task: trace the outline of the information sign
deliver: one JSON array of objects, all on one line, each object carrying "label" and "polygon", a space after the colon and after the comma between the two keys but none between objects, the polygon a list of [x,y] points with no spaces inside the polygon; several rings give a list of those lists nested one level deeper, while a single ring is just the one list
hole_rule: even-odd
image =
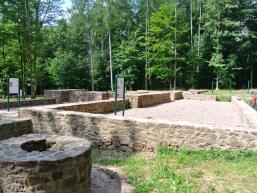
[{"label": "information sign", "polygon": [[118,77],[117,80],[117,97],[119,98],[123,98],[124,94],[124,89],[125,91],[124,86],[124,78],[122,78]]},{"label": "information sign", "polygon": [[12,94],[19,94],[19,79],[17,78],[10,78],[9,81],[9,93]]}]

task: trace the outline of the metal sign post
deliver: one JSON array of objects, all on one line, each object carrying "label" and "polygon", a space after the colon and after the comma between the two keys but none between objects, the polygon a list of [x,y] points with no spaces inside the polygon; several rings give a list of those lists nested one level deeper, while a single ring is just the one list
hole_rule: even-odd
[{"label": "metal sign post", "polygon": [[122,114],[124,117],[125,113],[125,79],[122,77],[117,77],[116,75],[115,82],[115,93],[114,110],[114,114],[117,115],[117,98],[122,98]]},{"label": "metal sign post", "polygon": [[213,94],[214,87],[214,83],[213,80],[211,85],[212,93]]},{"label": "metal sign post", "polygon": [[250,81],[248,79],[248,89],[247,93],[249,94],[250,86]]},{"label": "metal sign post", "polygon": [[17,96],[17,101],[19,101],[19,106],[20,104],[20,95],[19,82],[19,78],[8,78],[8,89],[7,87],[8,91],[8,112],[10,108],[10,94],[16,94]]},{"label": "metal sign post", "polygon": [[231,79],[229,85],[230,91],[230,95],[232,92],[232,86]]},{"label": "metal sign post", "polygon": [[114,114],[117,115],[117,75],[115,78],[115,95],[114,108]]}]

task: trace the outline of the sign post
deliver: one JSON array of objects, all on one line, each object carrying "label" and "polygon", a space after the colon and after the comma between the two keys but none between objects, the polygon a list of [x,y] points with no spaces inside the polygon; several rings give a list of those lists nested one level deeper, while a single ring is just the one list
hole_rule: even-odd
[{"label": "sign post", "polygon": [[115,95],[114,108],[114,114],[117,115],[117,75],[115,78]]},{"label": "sign post", "polygon": [[250,81],[248,79],[248,92],[247,93],[249,94],[250,85]]},{"label": "sign post", "polygon": [[19,78],[8,78],[8,89],[7,87],[8,91],[8,112],[10,108],[10,96],[11,94],[15,94],[17,95],[17,99],[19,102],[20,104],[20,95],[19,82]]},{"label": "sign post", "polygon": [[212,88],[212,93],[213,95],[214,86],[214,82],[212,80],[211,90]]},{"label": "sign post", "polygon": [[232,92],[232,84],[230,79],[229,89],[230,87],[230,95]]},{"label": "sign post", "polygon": [[117,77],[116,75],[115,82],[115,94],[114,111],[115,115],[117,115],[117,98],[122,98],[122,116],[126,115],[125,114],[125,79],[122,77]]}]

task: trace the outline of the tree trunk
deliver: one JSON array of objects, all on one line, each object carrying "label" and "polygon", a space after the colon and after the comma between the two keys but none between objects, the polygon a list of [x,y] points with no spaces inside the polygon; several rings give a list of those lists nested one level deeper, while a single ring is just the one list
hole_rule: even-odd
[{"label": "tree trunk", "polygon": [[110,72],[111,86],[111,91],[115,90],[114,89],[113,82],[113,75],[112,60],[112,51],[111,36],[111,32],[109,29],[109,52],[110,66]]},{"label": "tree trunk", "polygon": [[104,61],[104,41],[102,39],[101,44],[101,58],[102,62],[101,60],[102,64]]},{"label": "tree trunk", "polygon": [[192,0],[190,0],[190,21],[191,35],[191,49],[193,49],[193,14],[192,16],[193,12],[193,5]]},{"label": "tree trunk", "polygon": [[177,0],[175,2],[175,29],[174,40],[175,38],[174,45],[175,43],[174,48],[175,59],[174,68],[174,90],[176,90],[177,82],[177,71],[176,73],[177,69],[177,44],[176,46],[177,42]]},{"label": "tree trunk", "polygon": [[[39,23],[39,12],[40,2],[38,1],[37,3],[35,13],[36,11],[35,25],[36,29],[35,27],[35,40],[33,56],[33,74],[34,72],[32,87],[33,87],[32,90],[33,91],[31,97],[31,98],[35,99],[36,98],[37,90],[37,83],[36,74],[34,74],[38,71],[36,71],[37,65],[36,61],[37,59],[37,51],[39,50],[38,45],[39,45],[39,41],[40,31],[41,27]],[[32,42],[31,43],[32,45]]]},{"label": "tree trunk", "polygon": [[93,92],[94,90],[94,70],[93,59],[93,55],[92,40],[92,36],[90,33],[89,51],[90,57],[91,74],[91,88]]},{"label": "tree trunk", "polygon": [[219,76],[217,74],[216,83],[216,90],[219,90]]},{"label": "tree trunk", "polygon": [[34,92],[33,81],[33,63],[32,56],[31,39],[30,26],[29,15],[28,17],[29,11],[28,13],[29,7],[28,0],[26,0],[25,3],[25,9],[26,19],[27,35],[28,40],[27,44],[29,53],[29,58],[30,74],[30,80],[31,96],[32,100],[34,98],[33,94],[34,96],[35,90]]},{"label": "tree trunk", "polygon": [[20,33],[18,34],[19,40],[20,58],[21,71],[21,75],[22,85],[21,83],[22,87],[21,85],[22,89],[22,98],[25,99],[25,84],[26,86],[25,79],[26,81],[25,76],[25,68],[24,57],[23,53],[24,53],[22,45]]},{"label": "tree trunk", "polygon": [[145,59],[145,90],[148,90],[148,79],[147,75],[148,63],[148,54],[149,50],[148,45],[148,40],[149,24],[149,0],[146,0],[146,19],[145,23],[146,21],[145,32],[145,39],[146,43],[145,52],[146,50]]},{"label": "tree trunk", "polygon": [[197,67],[196,72],[197,70],[197,89],[199,86],[199,80],[198,76],[199,78],[200,64],[200,57],[201,41],[201,26],[202,16],[202,12],[201,1],[199,1],[199,17],[198,32],[198,60]]},{"label": "tree trunk", "polygon": [[253,77],[254,67],[255,66],[251,65],[251,75],[250,73],[251,86],[252,87],[251,90],[253,87]]},{"label": "tree trunk", "polygon": [[[5,52],[5,35],[3,32],[2,39],[2,43],[3,45],[2,50],[3,64],[4,69],[5,67],[5,62],[6,64],[5,57],[6,59]],[[3,86],[2,87],[3,97],[4,99],[7,94],[7,89],[3,89],[5,88],[4,82],[9,80],[4,80],[4,78],[2,78]]]},{"label": "tree trunk", "polygon": [[250,55],[248,52],[247,56],[247,60],[246,61],[248,66],[250,66],[250,77],[251,85],[249,86],[252,86],[253,80],[253,76],[254,66],[251,64],[250,64],[249,60],[250,62]]}]

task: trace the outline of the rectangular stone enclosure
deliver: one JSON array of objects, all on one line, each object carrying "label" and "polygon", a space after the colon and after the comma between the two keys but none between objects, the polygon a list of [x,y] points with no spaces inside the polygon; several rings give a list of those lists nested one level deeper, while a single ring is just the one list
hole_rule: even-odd
[{"label": "rectangular stone enclosure", "polygon": [[62,90],[44,90],[44,97],[47,98],[54,98],[59,105],[59,103],[72,102],[79,102],[92,101],[101,100],[105,100],[109,99],[109,94],[110,93],[106,92],[88,91],[76,89],[66,89]]},{"label": "rectangular stone enclosure", "polygon": [[[94,113],[104,113],[111,110],[113,105],[113,100],[106,100],[108,101],[75,103],[73,104],[56,105],[45,107],[34,107],[21,109],[19,113],[19,117],[24,117],[31,118],[33,124],[34,132],[38,132],[69,135],[81,137],[89,139],[96,148],[107,149],[118,149],[126,151],[153,151],[160,145],[175,147],[206,148],[215,148],[239,150],[240,149],[247,149],[257,151],[257,130],[251,128],[228,126],[200,124],[195,123],[164,120],[156,119],[151,120],[144,118],[143,120],[135,115],[135,118],[101,114]],[[207,103],[220,103],[210,101]],[[119,100],[119,106],[121,104]]]},{"label": "rectangular stone enclosure", "polygon": [[[47,105],[56,104],[56,100],[53,98],[45,98],[43,99],[33,99],[25,100],[21,100],[20,103],[17,101],[10,101],[9,104],[9,108],[16,108],[20,106],[22,107],[33,106]],[[8,107],[8,103],[6,102],[0,102],[0,109],[7,109]]]}]

